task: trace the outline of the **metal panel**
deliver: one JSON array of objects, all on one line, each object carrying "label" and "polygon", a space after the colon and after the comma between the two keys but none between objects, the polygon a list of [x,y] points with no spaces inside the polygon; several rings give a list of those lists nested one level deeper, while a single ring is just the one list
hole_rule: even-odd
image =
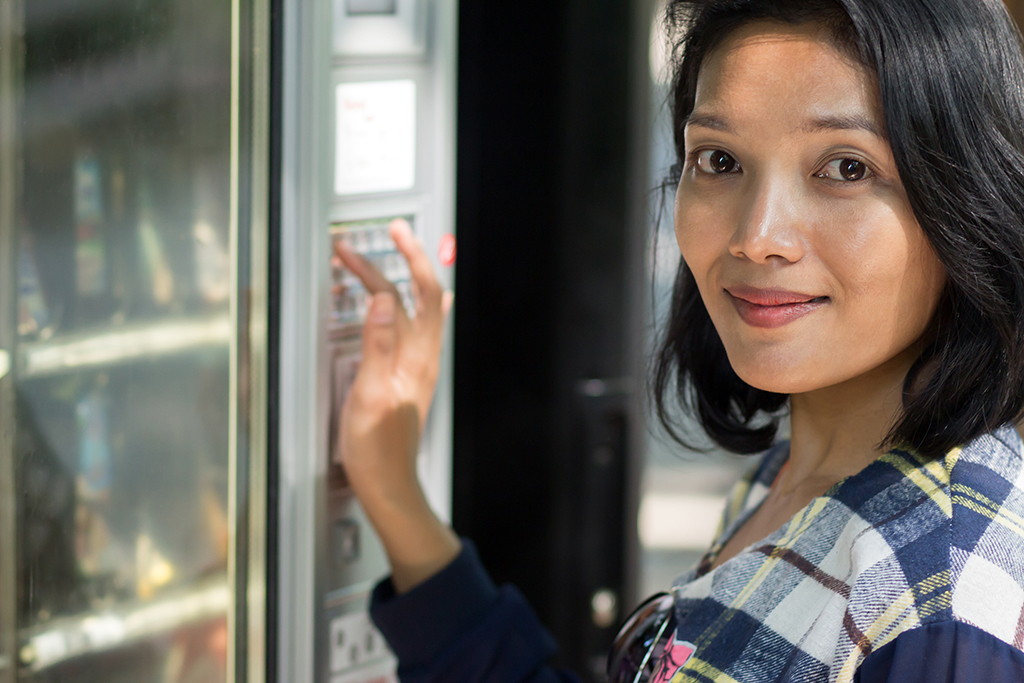
[{"label": "metal panel", "polygon": [[[336,647],[338,639],[357,631],[378,642],[363,614],[372,584],[388,571],[384,553],[331,456],[335,414],[359,355],[359,302],[334,303],[331,292],[332,239],[379,240],[389,217],[407,216],[430,252],[436,248],[442,234],[453,232],[455,131],[454,110],[456,7],[454,0],[397,0],[394,14],[348,14],[345,2],[311,4],[285,0],[282,141],[280,436],[279,577],[278,622],[281,626],[277,648],[279,679],[307,683],[390,672],[391,660],[373,647],[353,658]],[[340,83],[412,81],[415,94],[415,181],[345,189],[344,195],[334,195],[336,88]],[[451,441],[450,355],[445,357],[438,392],[423,438],[421,473],[430,501],[444,518],[450,517]],[[372,27],[408,28],[405,43],[374,42],[372,51],[352,46],[355,28],[361,40]],[[386,246],[373,242],[374,258],[397,264]],[[453,285],[450,272],[443,275],[445,286]],[[375,89],[364,88],[369,98]]]},{"label": "metal panel", "polygon": [[422,0],[391,0],[387,3],[380,0],[333,0],[333,47],[335,54],[343,58],[353,60],[378,57],[420,58],[426,54],[429,17],[428,13],[429,3]]}]

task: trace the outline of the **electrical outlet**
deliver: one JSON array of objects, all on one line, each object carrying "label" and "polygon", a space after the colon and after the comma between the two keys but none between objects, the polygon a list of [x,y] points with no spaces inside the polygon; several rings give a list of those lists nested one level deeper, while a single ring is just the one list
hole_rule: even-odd
[{"label": "electrical outlet", "polygon": [[400,683],[397,677],[397,664],[393,658],[384,660],[340,674],[331,674],[330,683]]},{"label": "electrical outlet", "polygon": [[330,664],[332,673],[340,672],[388,657],[389,651],[381,634],[373,625],[367,613],[357,612],[333,618],[330,625]]}]

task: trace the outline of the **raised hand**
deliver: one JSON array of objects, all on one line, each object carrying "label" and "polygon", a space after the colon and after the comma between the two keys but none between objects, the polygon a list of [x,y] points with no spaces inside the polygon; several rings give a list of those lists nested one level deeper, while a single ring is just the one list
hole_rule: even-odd
[{"label": "raised hand", "polygon": [[444,321],[452,302],[452,294],[443,290],[422,247],[405,220],[395,220],[388,229],[398,249],[408,261],[414,289],[415,311],[412,318],[406,313],[396,288],[367,260],[336,242],[336,254],[372,294],[362,338],[362,363],[342,410],[339,434],[341,459],[351,486],[381,538],[392,565],[394,587],[401,593],[433,575],[459,554],[459,540],[431,511],[415,471],[418,446],[437,380]]}]

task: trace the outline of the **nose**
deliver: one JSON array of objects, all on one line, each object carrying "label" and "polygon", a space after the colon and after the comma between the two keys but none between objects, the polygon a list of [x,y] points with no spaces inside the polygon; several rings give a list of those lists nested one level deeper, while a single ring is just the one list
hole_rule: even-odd
[{"label": "nose", "polygon": [[808,212],[800,206],[799,190],[778,178],[763,177],[751,179],[744,197],[740,198],[742,204],[738,213],[738,221],[729,244],[729,251],[733,256],[764,264],[776,259],[791,263],[799,261],[806,254],[806,246],[801,228]]}]

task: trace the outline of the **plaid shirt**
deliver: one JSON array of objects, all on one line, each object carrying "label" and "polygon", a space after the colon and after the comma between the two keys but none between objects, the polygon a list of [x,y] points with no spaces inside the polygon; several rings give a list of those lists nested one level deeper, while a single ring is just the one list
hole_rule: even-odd
[{"label": "plaid shirt", "polygon": [[677,641],[695,649],[671,680],[681,682],[851,681],[865,658],[902,634],[922,626],[955,622],[972,625],[1019,650],[1024,646],[1024,471],[1020,436],[1006,426],[930,462],[906,450],[895,449],[859,473],[844,480],[805,507],[775,533],[710,572],[710,561],[763,500],[788,455],[788,443],[775,446],[734,490],[718,538],[701,566],[676,581]]}]

